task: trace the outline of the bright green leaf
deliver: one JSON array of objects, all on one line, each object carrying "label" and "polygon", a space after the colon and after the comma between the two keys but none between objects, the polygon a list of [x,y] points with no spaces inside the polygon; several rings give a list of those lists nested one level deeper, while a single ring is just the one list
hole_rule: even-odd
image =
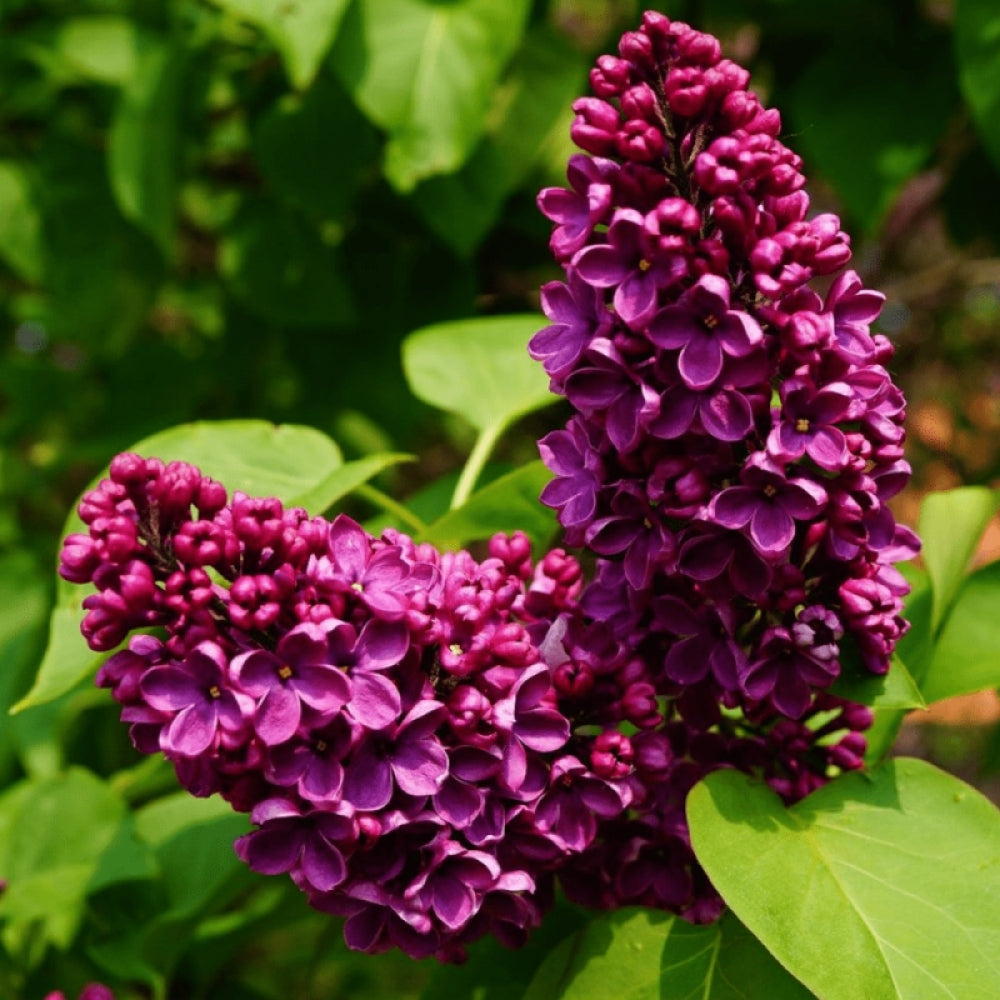
[{"label": "bright green leaf", "polygon": [[1000,11],[993,0],[959,0],[955,9],[954,32],[955,51],[958,63],[960,86],[987,148],[996,164],[1000,167]]},{"label": "bright green leaf", "polygon": [[387,453],[367,456],[347,463],[334,470],[308,493],[300,495],[295,504],[304,508],[312,514],[320,514],[330,509],[336,502],[379,473],[394,465],[417,460],[412,455]]},{"label": "bright green leaf", "polygon": [[485,539],[497,532],[525,531],[536,554],[544,553],[557,527],[553,512],[541,505],[537,499],[541,491],[551,478],[551,474],[540,461],[535,461],[496,480],[475,493],[464,505],[449,512],[434,522],[418,537],[418,541],[429,541],[443,549],[459,548],[472,541]]},{"label": "bright green leaf", "polygon": [[460,254],[470,254],[493,226],[508,195],[522,183],[543,151],[544,140],[581,91],[585,74],[578,53],[560,36],[544,25],[530,30],[505,79],[497,86],[487,118],[486,133],[460,172],[429,178],[415,193],[411,201],[429,226]]},{"label": "bright green leaf", "polygon": [[342,464],[341,450],[327,435],[311,427],[290,424],[276,425],[261,420],[198,421],[177,426],[143,439],[128,449],[146,457],[157,457],[165,461],[180,460],[194,464],[205,474],[221,482],[232,495],[237,489],[253,496],[276,497],[287,506],[299,506],[301,497],[309,495],[323,480]]},{"label": "bright green leaf", "polygon": [[485,127],[485,116],[497,80],[520,41],[530,4],[525,0],[367,0],[352,6],[334,54],[336,68],[357,103],[371,120],[388,131],[385,172],[391,184],[401,191],[410,191],[420,179],[454,170],[467,160]]},{"label": "bright green leaf", "polygon": [[342,262],[337,246],[303,219],[273,203],[260,200],[246,205],[223,240],[220,253],[220,269],[233,293],[252,311],[265,320],[291,327],[337,326],[350,322],[354,314],[350,288],[342,275]]},{"label": "bright green leaf", "polygon": [[765,784],[731,770],[715,772],[692,789],[687,806],[693,849],[715,886],[739,918],[785,967],[823,1000],[870,1000],[883,997],[909,1000],[991,1000],[1000,994],[1000,812],[974,789],[922,761],[901,759],[888,762],[871,773],[844,775],[788,810]]},{"label": "bright green leaf", "polygon": [[1000,562],[994,562],[971,574],[961,585],[935,644],[931,664],[922,682],[923,695],[930,701],[1000,686]]},{"label": "bright green leaf", "polygon": [[970,559],[989,520],[995,514],[1000,503],[1000,494],[984,487],[971,486],[927,495],[923,501],[919,522],[919,533],[923,542],[922,555],[930,578],[933,595],[931,622],[931,633],[936,635],[955,596]]},{"label": "bright green leaf", "polygon": [[136,74],[123,87],[118,108],[110,131],[108,155],[108,166],[113,191],[123,214],[154,239],[164,256],[169,258],[173,256],[180,131],[180,100],[186,65],[183,48],[165,45],[151,45],[144,49]]},{"label": "bright green leaf", "polygon": [[220,6],[261,29],[271,40],[280,53],[290,79],[297,89],[306,89],[312,81],[326,52],[332,43],[350,0],[215,0]]},{"label": "bright green leaf", "polygon": [[152,43],[136,23],[126,18],[110,15],[95,15],[72,18],[59,24],[52,47],[75,72],[86,78],[102,84],[127,86],[138,73],[142,53]]},{"label": "bright green leaf", "polygon": [[527,354],[527,342],[544,324],[544,318],[531,314],[462,320],[426,327],[409,335],[403,343],[403,365],[408,383],[416,396],[433,406],[461,416],[481,432],[494,427],[504,427],[520,416],[554,402],[544,369]]},{"label": "bright green leaf", "polygon": [[696,926],[661,912],[645,909],[626,909],[595,919],[559,945],[541,965],[523,1000],[603,1000],[610,997],[625,1000],[804,1000],[812,995],[783,969],[748,931],[730,914],[714,925]]},{"label": "bright green leaf", "polygon": [[25,280],[35,283],[41,281],[43,272],[44,250],[42,239],[42,219],[25,170],[19,163],[12,161],[0,161],[0,258]]}]

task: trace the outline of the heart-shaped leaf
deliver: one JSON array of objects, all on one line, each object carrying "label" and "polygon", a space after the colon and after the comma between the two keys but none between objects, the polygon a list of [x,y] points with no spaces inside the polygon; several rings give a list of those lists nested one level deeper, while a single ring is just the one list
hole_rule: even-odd
[{"label": "heart-shaped leaf", "polygon": [[1000,812],[973,788],[921,761],[903,759],[886,762],[870,774],[851,773],[836,780],[788,810],[766,785],[732,770],[714,772],[696,786],[689,795],[687,809],[693,849],[716,887],[736,914],[775,957],[822,1000],[869,1000],[883,997],[904,1000],[989,1000],[1000,995]]}]

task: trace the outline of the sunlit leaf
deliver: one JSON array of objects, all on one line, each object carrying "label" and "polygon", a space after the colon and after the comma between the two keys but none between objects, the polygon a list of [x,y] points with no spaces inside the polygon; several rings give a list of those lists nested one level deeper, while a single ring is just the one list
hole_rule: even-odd
[{"label": "sunlit leaf", "polygon": [[805,1000],[812,995],[793,979],[730,913],[720,923],[698,927],[656,910],[628,908],[597,918],[555,948],[537,972],[523,1000],[604,1000],[609,997],[629,1000]]},{"label": "sunlit leaf", "polygon": [[936,635],[953,600],[972,555],[989,520],[995,514],[1000,503],[1000,494],[984,487],[973,486],[929,494],[924,498],[920,512],[919,532],[923,542],[922,554],[929,576],[933,594],[931,622],[931,632]]},{"label": "sunlit leaf", "polygon": [[520,40],[530,4],[525,0],[450,0],[444,3],[427,0],[367,0],[352,6],[334,54],[336,68],[361,109],[389,133],[385,167],[386,176],[396,189],[409,192],[420,179],[454,170],[466,160],[484,129],[484,118],[495,83]]},{"label": "sunlit leaf", "polygon": [[923,695],[929,701],[1000,686],[1000,562],[994,562],[973,573],[962,582],[936,641],[930,666],[922,682]]},{"label": "sunlit leaf", "polygon": [[296,506],[301,506],[314,515],[328,511],[336,502],[384,470],[400,463],[415,461],[414,455],[388,453],[371,455],[346,463],[333,471],[310,491],[299,496],[296,501]]},{"label": "sunlit leaf", "polygon": [[822,1000],[871,1000],[874,996],[910,1000],[988,1000],[1000,994],[1000,812],[973,788],[921,761],[900,759],[885,763],[870,774],[844,775],[788,810],[765,784],[732,770],[717,771],[696,786],[689,795],[687,809],[694,852],[728,905],[773,955]]},{"label": "sunlit leaf", "polygon": [[98,83],[121,86],[128,84],[138,72],[143,51],[151,44],[151,40],[135,22],[123,17],[111,15],[91,15],[72,18],[60,23],[52,47],[77,73]]},{"label": "sunlit leaf", "polygon": [[278,49],[290,78],[299,90],[308,87],[316,73],[323,57],[333,41],[350,0],[214,0],[218,5],[260,28]]},{"label": "sunlit leaf", "polygon": [[554,402],[544,369],[527,354],[527,341],[545,323],[541,316],[526,314],[471,319],[439,324],[421,329],[409,335],[403,344],[403,364],[408,383],[416,396],[433,406],[461,416],[479,430],[505,426],[520,416]]}]

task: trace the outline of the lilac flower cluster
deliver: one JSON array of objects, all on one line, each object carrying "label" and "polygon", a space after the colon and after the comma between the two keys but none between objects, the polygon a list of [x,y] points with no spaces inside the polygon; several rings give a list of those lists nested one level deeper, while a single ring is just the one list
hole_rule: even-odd
[{"label": "lilac flower cluster", "polygon": [[596,819],[622,813],[631,794],[619,768],[591,755],[588,740],[574,737],[559,694],[573,682],[548,663],[559,642],[549,638],[553,622],[573,607],[583,579],[578,562],[556,549],[533,568],[525,535],[493,537],[486,560],[478,561],[465,551],[445,555],[391,530],[376,539],[343,514],[330,523],[272,500],[233,495],[189,465],[124,454],[113,459],[109,477],[85,496],[78,510],[89,531],[66,538],[59,572],[72,583],[94,583],[98,593],[86,598],[83,631],[93,649],[106,650],[140,630],[100,668],[96,683],[112,690],[138,749],[167,755],[184,786],[198,796],[218,792],[256,825],[235,847],[252,869],[267,874],[288,873],[319,910],[346,916],[345,937],[351,947],[375,952],[396,946],[416,957],[460,958],[465,944],[489,931],[513,946],[523,941],[551,897],[552,874],[567,855],[584,851],[596,835]]},{"label": "lilac flower cluster", "polygon": [[[747,89],[748,72],[723,57],[717,39],[650,11],[638,31],[624,34],[617,54],[600,57],[590,77],[593,94],[574,103],[573,139],[585,152],[569,159],[568,187],[542,190],[538,206],[553,225],[550,246],[566,277],[542,288],[542,305],[550,324],[531,340],[530,350],[575,410],[567,425],[540,440],[541,456],[554,475],[541,500],[557,511],[568,544],[588,548],[597,556],[594,578],[581,598],[584,611],[565,627],[564,656],[610,679],[603,725],[616,725],[626,704],[644,698],[650,717],[635,723],[632,811],[602,823],[598,841],[566,866],[563,879],[572,896],[595,905],[658,904],[698,920],[712,917],[719,905],[691,857],[682,806],[689,786],[708,770],[725,765],[763,773],[788,802],[799,799],[839,770],[860,767],[870,712],[828,693],[849,657],[872,674],[884,674],[905,624],[899,613],[907,585],[891,563],[914,555],[920,542],[895,522],[886,502],[906,484],[910,470],[903,457],[904,398],[885,368],[893,347],[870,329],[884,299],[848,270],[849,240],[832,214],[810,216],[800,159],[779,141],[780,118]],[[809,284],[822,276],[829,281],[824,295]]]}]

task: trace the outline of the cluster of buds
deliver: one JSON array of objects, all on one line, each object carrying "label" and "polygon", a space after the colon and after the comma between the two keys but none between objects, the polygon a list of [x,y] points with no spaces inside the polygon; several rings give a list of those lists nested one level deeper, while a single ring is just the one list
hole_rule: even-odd
[{"label": "cluster of buds", "polygon": [[[601,654],[663,711],[642,736],[659,740],[672,769],[627,814],[603,823],[598,843],[570,863],[567,887],[575,897],[603,906],[647,902],[709,916],[715,904],[708,889],[690,903],[692,871],[682,801],[693,780],[719,765],[761,771],[788,802],[800,798],[843,769],[860,767],[871,713],[828,692],[849,659],[871,674],[884,674],[906,622],[899,616],[907,585],[891,563],[914,555],[920,545],[911,531],[896,524],[886,503],[910,477],[903,455],[904,399],[884,367],[893,350],[886,338],[869,330],[884,300],[848,269],[849,239],[833,214],[810,216],[800,159],[779,141],[780,118],[747,89],[748,73],[723,57],[717,39],[653,12],[590,72],[593,95],[576,101],[572,136],[583,152],[569,159],[568,187],[541,191],[539,209],[554,223],[550,246],[566,277],[541,289],[549,325],[534,337],[529,348],[575,411],[568,424],[540,441],[541,455],[554,476],[541,498],[557,511],[569,544],[589,548],[597,558],[594,578],[581,598],[586,617],[566,629],[566,656],[579,661]],[[825,296],[809,284],[829,275]]]},{"label": "cluster of buds", "polygon": [[112,461],[109,478],[85,496],[78,510],[89,531],[66,538],[60,571],[70,582],[95,584],[99,592],[85,599],[84,633],[94,649],[105,649],[140,630],[99,669],[97,683],[111,689],[138,749],[171,759],[182,784],[195,795],[219,793],[256,825],[235,847],[254,871],[289,874],[317,909],[346,916],[345,939],[366,952],[398,947],[415,957],[459,958],[468,942],[488,932],[516,946],[538,922],[551,894],[551,878],[567,855],[585,850],[596,834],[596,818],[618,815],[630,803],[630,785],[598,745],[573,733],[588,720],[571,718],[559,692],[572,686],[551,656],[553,623],[575,608],[583,577],[578,562],[557,549],[533,567],[525,535],[495,536],[482,562],[465,551],[445,554],[391,530],[376,539],[343,514],[330,522],[272,500],[233,495],[188,464],[121,454]]}]

